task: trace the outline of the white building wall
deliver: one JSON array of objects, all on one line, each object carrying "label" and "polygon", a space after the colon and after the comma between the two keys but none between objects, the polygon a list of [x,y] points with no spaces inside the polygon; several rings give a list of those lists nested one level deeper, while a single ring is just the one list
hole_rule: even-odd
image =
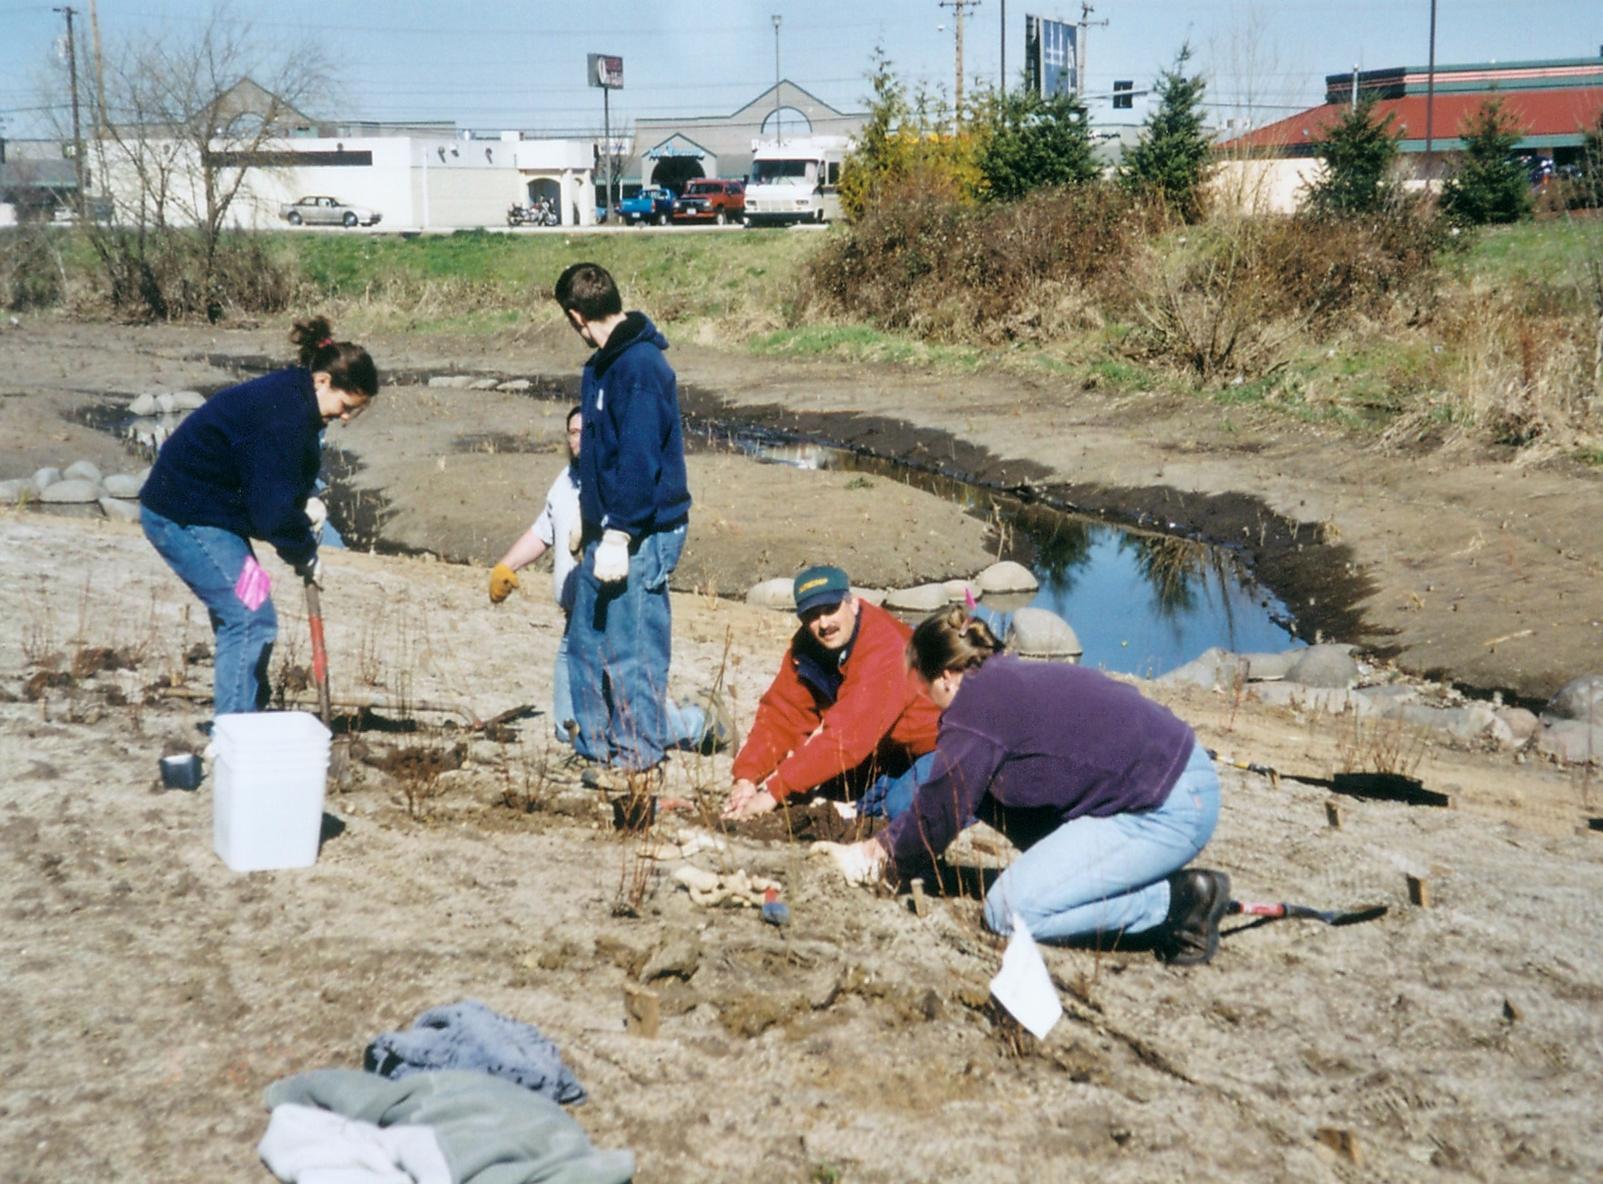
[{"label": "white building wall", "polygon": [[[593,203],[588,199],[591,150],[588,141],[473,140],[442,136],[378,136],[358,138],[296,138],[267,146],[273,152],[371,154],[371,164],[317,164],[251,168],[228,214],[229,225],[238,228],[283,228],[278,206],[314,193],[380,211],[385,229],[462,229],[504,225],[509,204],[527,200],[529,179],[548,175],[571,194],[584,194],[577,208],[593,222]],[[199,216],[199,174],[192,149],[170,143],[146,145],[147,150],[168,153],[175,161],[175,187],[183,199],[167,208],[166,221],[173,225],[192,224]],[[137,200],[137,175],[130,161],[107,160],[108,183],[121,208],[130,209]],[[561,211],[564,224],[572,222],[574,201]]]}]

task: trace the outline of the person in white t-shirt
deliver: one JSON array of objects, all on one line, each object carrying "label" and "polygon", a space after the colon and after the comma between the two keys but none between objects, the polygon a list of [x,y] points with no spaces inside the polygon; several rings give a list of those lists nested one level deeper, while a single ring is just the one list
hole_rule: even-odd
[{"label": "person in white t-shirt", "polygon": [[[570,461],[555,479],[547,495],[544,508],[530,528],[509,549],[490,574],[489,591],[491,603],[502,603],[519,584],[516,572],[540,559],[549,550],[553,556],[553,595],[564,616],[564,630],[557,649],[553,675],[553,699],[552,718],[556,739],[569,744],[574,717],[569,679],[567,621],[572,610],[581,531],[577,459],[581,444],[583,426],[581,408],[576,405],[569,411],[566,421],[566,445]],[[682,749],[725,748],[733,733],[732,721],[715,719],[709,729],[708,704],[692,699],[666,704],[670,740]],[[712,703],[715,717],[727,710],[721,702]]]},{"label": "person in white t-shirt", "polygon": [[[543,510],[526,533],[518,538],[491,572],[488,592],[492,603],[502,603],[519,585],[516,572],[541,558],[549,549],[552,553],[553,595],[564,615],[564,625],[573,606],[574,582],[581,528],[577,460],[582,432],[581,407],[573,406],[566,419],[566,444],[569,460],[550,487]],[[554,694],[552,717],[556,738],[567,743],[570,739],[568,728],[573,719],[567,657],[567,627],[558,644],[553,680]]]}]

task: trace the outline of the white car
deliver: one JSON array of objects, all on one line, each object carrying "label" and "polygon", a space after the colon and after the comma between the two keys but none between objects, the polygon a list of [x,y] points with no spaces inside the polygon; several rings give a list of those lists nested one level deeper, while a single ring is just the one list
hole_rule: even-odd
[{"label": "white car", "polygon": [[342,225],[349,228],[359,225],[377,225],[383,216],[377,211],[343,202],[331,196],[314,195],[303,197],[292,203],[285,204],[280,207],[281,216],[292,226],[321,224],[328,225]]}]

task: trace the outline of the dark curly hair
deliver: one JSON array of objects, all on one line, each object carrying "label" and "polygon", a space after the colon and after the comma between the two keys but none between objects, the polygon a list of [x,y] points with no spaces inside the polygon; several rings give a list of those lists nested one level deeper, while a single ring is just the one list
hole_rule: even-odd
[{"label": "dark curly hair", "polygon": [[315,316],[295,323],[289,338],[299,349],[299,364],[309,370],[327,373],[332,388],[370,398],[378,393],[379,382],[376,367],[366,349],[353,343],[334,340],[330,322],[324,316]]}]

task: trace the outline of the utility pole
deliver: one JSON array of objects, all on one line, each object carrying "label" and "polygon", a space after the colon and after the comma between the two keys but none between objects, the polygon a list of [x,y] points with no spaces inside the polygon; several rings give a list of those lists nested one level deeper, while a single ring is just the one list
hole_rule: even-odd
[{"label": "utility pole", "polygon": [[75,9],[69,5],[52,10],[65,15],[73,130],[74,161],[76,185],[76,207],[80,226],[85,220],[87,207],[84,189],[85,177],[83,160],[84,148],[81,136],[79,95],[77,77],[74,24]]},{"label": "utility pole", "polygon": [[1087,48],[1088,29],[1093,26],[1106,27],[1110,22],[1106,19],[1094,22],[1089,20],[1089,15],[1096,10],[1087,0],[1082,0],[1081,9],[1081,18],[1077,24],[1078,32],[1076,43],[1076,96],[1083,96],[1086,92],[1085,73],[1088,59]]},{"label": "utility pole", "polygon": [[105,97],[102,48],[96,0],[89,0],[89,14],[91,23],[96,102],[95,119],[96,159],[99,169],[98,188],[102,198],[109,198],[110,189],[105,162]]},{"label": "utility pole", "polygon": [[1355,113],[1358,107],[1359,71],[1359,65],[1355,63],[1352,70],[1351,109]]},{"label": "utility pole", "polygon": [[1431,180],[1433,148],[1433,119],[1434,73],[1437,5],[1435,0],[1430,0],[1429,13],[1429,59],[1427,69],[1426,116],[1425,139],[1425,181],[1428,189]]},{"label": "utility pole", "polygon": [[955,54],[954,127],[961,123],[963,100],[963,69],[965,9],[978,6],[981,0],[939,0],[939,7],[954,9]]},{"label": "utility pole", "polygon": [[1006,0],[1000,0],[1000,80],[999,93],[1005,96],[1007,91],[1006,50],[1008,32]]},{"label": "utility pole", "polygon": [[782,132],[780,96],[781,75],[780,66],[780,31],[782,20],[781,15],[774,13],[771,17],[774,35],[775,73],[774,104],[774,126],[776,145],[782,146]]}]

